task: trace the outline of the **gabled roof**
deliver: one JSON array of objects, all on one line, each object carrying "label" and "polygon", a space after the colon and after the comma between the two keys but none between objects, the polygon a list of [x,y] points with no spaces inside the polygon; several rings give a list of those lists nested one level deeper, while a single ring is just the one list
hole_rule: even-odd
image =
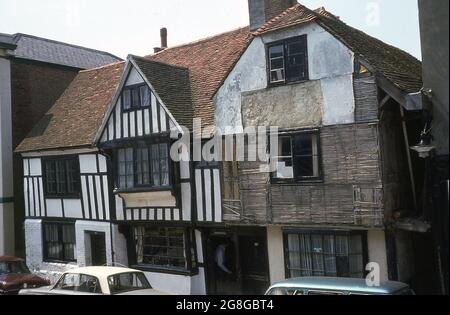
[{"label": "gabled roof", "polygon": [[172,114],[179,125],[192,129],[193,112],[191,94],[189,69],[147,59],[135,56],[131,56],[131,57],[155,90],[155,91],[169,111]]},{"label": "gabled roof", "polygon": [[214,114],[213,97],[218,89],[225,79],[249,44],[252,37],[248,27],[245,27],[187,44],[166,49],[161,52],[145,57],[151,60],[157,61],[182,67],[189,68],[194,116],[202,119],[202,125],[214,125]]},{"label": "gabled roof", "polygon": [[13,36],[1,33],[0,34],[0,49],[7,49],[14,50],[16,47]]},{"label": "gabled roof", "polygon": [[120,62],[102,67],[89,70],[81,71],[59,99],[41,120],[36,124],[32,130],[16,149],[16,152],[24,153],[25,152],[56,149],[67,149],[87,146],[91,146],[106,110],[114,94],[123,70],[124,62]]},{"label": "gabled roof", "polygon": [[15,57],[30,60],[66,66],[81,69],[88,69],[102,66],[122,60],[120,58],[109,53],[101,51],[65,43],[38,37],[20,33],[14,35],[14,42],[17,46],[15,53]]},{"label": "gabled roof", "polygon": [[357,57],[369,63],[378,73],[382,75],[399,89],[406,93],[418,92],[422,87],[422,66],[421,62],[409,54],[393,46],[389,45],[354,28],[346,24],[323,8],[313,11],[298,3],[273,19],[269,21],[253,33],[257,36],[276,31],[281,29],[293,27],[312,22],[316,22],[333,35],[355,53]]}]

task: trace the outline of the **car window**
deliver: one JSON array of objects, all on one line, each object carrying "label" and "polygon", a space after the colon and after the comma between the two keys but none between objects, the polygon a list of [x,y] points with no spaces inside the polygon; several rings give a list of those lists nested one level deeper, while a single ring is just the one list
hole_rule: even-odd
[{"label": "car window", "polygon": [[87,275],[81,274],[73,274],[67,273],[61,278],[55,286],[54,289],[61,290],[70,291],[74,291],[82,293],[100,294],[102,293],[99,280],[95,277]]},{"label": "car window", "polygon": [[308,295],[319,296],[327,295],[330,296],[341,295],[345,294],[343,292],[335,291],[328,291],[314,290],[310,290],[309,292],[308,290]]},{"label": "car window", "polygon": [[304,295],[304,293],[303,289],[291,288],[273,288],[269,293],[268,295]]},{"label": "car window", "polygon": [[152,289],[148,281],[143,273],[133,272],[135,273],[129,272],[130,273],[125,273],[114,275],[108,277],[108,284],[112,295],[131,291],[147,289]]},{"label": "car window", "polygon": [[0,262],[0,274],[14,274],[18,275],[23,274],[30,274],[30,272],[25,262],[21,261],[16,261],[12,262]]}]

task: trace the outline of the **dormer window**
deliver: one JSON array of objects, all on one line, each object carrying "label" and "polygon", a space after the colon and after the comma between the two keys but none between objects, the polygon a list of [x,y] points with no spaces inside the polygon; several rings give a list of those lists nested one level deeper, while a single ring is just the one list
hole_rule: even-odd
[{"label": "dormer window", "polygon": [[150,90],[147,85],[139,84],[141,85],[129,86],[124,88],[122,94],[122,98],[123,110],[127,111],[132,110],[143,108],[150,106],[151,104]]},{"label": "dormer window", "polygon": [[309,80],[308,69],[307,44],[307,35],[301,36],[270,44],[268,47],[269,67],[269,84],[279,84]]}]

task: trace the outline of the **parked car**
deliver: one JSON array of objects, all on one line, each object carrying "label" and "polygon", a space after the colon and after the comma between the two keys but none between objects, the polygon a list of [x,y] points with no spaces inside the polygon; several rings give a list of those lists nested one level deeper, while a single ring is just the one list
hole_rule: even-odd
[{"label": "parked car", "polygon": [[388,281],[380,283],[380,286],[368,286],[365,279],[347,278],[313,277],[304,277],[302,278],[296,278],[283,281],[274,284],[267,290],[266,295],[415,295],[414,291],[406,284],[400,282]]},{"label": "parked car", "polygon": [[28,288],[35,288],[45,286],[47,286],[51,283],[47,280],[32,274],[28,268],[24,260],[16,257],[4,256],[0,256],[0,295],[14,295],[18,294],[21,289]]},{"label": "parked car", "polygon": [[144,273],[140,271],[126,268],[112,267],[86,267],[71,270],[64,273],[54,286],[49,286],[44,288],[32,289],[24,289],[20,291],[19,295],[168,295],[168,293],[161,292],[152,288]]}]

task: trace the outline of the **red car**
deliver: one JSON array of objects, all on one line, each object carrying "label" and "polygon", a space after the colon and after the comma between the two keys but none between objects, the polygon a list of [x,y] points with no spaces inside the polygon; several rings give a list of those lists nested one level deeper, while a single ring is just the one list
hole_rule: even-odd
[{"label": "red car", "polygon": [[28,288],[34,288],[51,285],[49,281],[37,276],[32,274],[28,268],[24,260],[16,257],[0,256],[0,295],[16,295],[21,289]]}]

